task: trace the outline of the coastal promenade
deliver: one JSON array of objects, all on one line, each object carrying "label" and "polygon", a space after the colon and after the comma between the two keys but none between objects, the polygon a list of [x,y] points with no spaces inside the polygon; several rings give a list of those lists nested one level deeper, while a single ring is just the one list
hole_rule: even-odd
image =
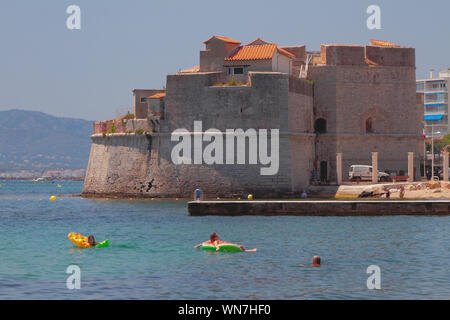
[{"label": "coastal promenade", "polygon": [[188,203],[188,211],[191,216],[204,216],[208,215],[225,216],[257,215],[268,216],[385,216],[402,215],[441,216],[450,215],[450,200],[437,200],[332,200],[328,201],[300,200],[269,200],[261,201],[257,200],[247,201],[192,201]]}]

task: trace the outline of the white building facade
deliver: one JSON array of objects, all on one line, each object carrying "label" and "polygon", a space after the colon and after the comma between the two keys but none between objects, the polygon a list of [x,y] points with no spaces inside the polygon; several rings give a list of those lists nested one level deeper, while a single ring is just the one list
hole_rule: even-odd
[{"label": "white building facade", "polygon": [[450,133],[449,126],[450,125],[449,118],[448,97],[450,78],[450,69],[439,72],[439,77],[435,77],[433,71],[430,72],[430,79],[425,79],[417,80],[416,84],[418,93],[423,93],[424,97],[424,127],[426,138],[437,137],[441,137],[449,133]]}]

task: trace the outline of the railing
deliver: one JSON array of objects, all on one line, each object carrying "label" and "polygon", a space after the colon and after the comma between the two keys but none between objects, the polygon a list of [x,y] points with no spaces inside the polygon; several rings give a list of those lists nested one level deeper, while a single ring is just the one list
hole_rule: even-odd
[{"label": "railing", "polygon": [[425,115],[436,113],[447,114],[448,108],[447,106],[425,106]]}]

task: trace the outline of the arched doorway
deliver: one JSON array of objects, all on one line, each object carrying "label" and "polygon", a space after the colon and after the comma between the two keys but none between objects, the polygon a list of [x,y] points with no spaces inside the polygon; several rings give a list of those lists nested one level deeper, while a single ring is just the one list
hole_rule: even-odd
[{"label": "arched doorway", "polygon": [[366,129],[366,133],[373,133],[373,121],[371,117],[370,117],[366,119],[365,125]]},{"label": "arched doorway", "polygon": [[327,131],[327,123],[325,119],[324,118],[320,118],[316,120],[314,124],[314,132],[317,133],[326,133]]}]

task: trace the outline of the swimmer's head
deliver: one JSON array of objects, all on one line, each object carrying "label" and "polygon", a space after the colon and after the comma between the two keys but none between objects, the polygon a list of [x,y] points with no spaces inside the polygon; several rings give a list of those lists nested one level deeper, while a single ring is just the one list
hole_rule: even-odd
[{"label": "swimmer's head", "polygon": [[92,246],[95,245],[95,239],[93,235],[89,235],[88,239],[88,243]]},{"label": "swimmer's head", "polygon": [[312,265],[315,266],[320,266],[321,264],[321,260],[320,256],[317,256],[317,255],[313,257],[312,261]]},{"label": "swimmer's head", "polygon": [[210,237],[210,241],[213,242],[219,240],[219,238],[217,234],[217,232],[216,234],[215,232],[211,234]]}]

